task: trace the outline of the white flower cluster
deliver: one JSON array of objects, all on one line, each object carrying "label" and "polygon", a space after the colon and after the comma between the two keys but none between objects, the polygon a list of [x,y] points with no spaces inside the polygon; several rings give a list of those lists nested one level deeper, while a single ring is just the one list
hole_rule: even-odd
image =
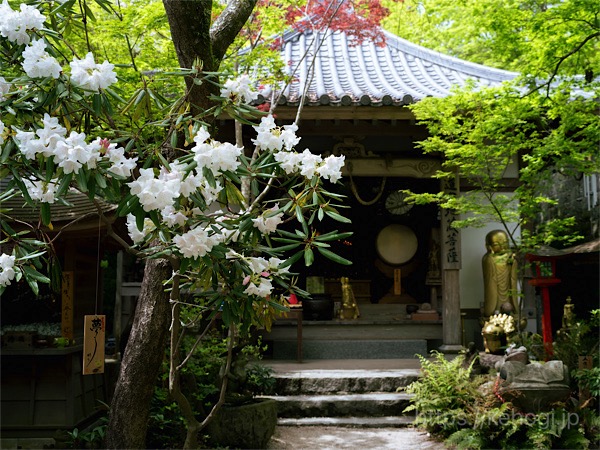
[{"label": "white flower cluster", "polygon": [[501,327],[506,334],[511,333],[515,331],[515,324],[513,316],[505,314],[496,314],[491,316],[487,322],[488,324]]},{"label": "white flower cluster", "polygon": [[[202,176],[202,171],[191,172],[186,176],[184,165],[176,162],[171,165],[170,171],[163,167],[156,178],[154,169],[140,169],[140,177],[133,182],[127,183],[130,188],[130,192],[138,197],[141,205],[146,212],[157,210],[161,212],[163,221],[168,227],[183,226],[187,219],[187,215],[175,209],[175,201],[182,196],[187,198],[194,193],[201,194],[204,198],[207,206],[211,205],[216,199],[222,188],[221,184],[216,180],[215,186],[211,186],[206,178]],[[200,213],[192,210],[191,213]]]},{"label": "white flower cluster", "polygon": [[0,34],[4,37],[8,38],[10,42],[15,42],[20,45],[30,43],[30,38],[28,32],[35,29],[41,29],[46,18],[34,7],[21,2],[20,7],[20,11],[13,11],[7,0],[5,0],[0,6]]},{"label": "white flower cluster", "polygon": [[256,218],[252,220],[254,227],[258,228],[261,233],[265,234],[269,234],[275,231],[277,227],[282,221],[283,213],[279,213],[274,215],[272,214],[280,208],[277,203],[272,209],[266,210],[263,214]]},{"label": "white flower cluster", "polygon": [[0,286],[4,287],[11,284],[11,282],[15,277],[14,262],[15,264],[15,256],[2,253],[0,256]]},{"label": "white flower cluster", "polygon": [[131,238],[135,244],[142,242],[147,235],[156,229],[156,226],[150,218],[145,218],[143,228],[141,231],[137,228],[136,219],[133,214],[127,214],[127,225],[128,233]]},{"label": "white flower cluster", "polygon": [[210,140],[210,133],[203,127],[198,132],[194,138],[195,146],[191,149],[194,153],[194,161],[197,163],[200,174],[204,167],[210,169],[213,174],[217,176],[226,171],[235,171],[238,167],[240,163],[238,158],[242,153],[243,149],[230,143],[222,143],[214,140]]},{"label": "white flower cluster", "polygon": [[345,156],[329,156],[324,159],[319,155],[313,154],[307,149],[300,153],[293,151],[293,147],[301,140],[296,136],[297,126],[294,124],[281,127],[277,127],[273,117],[270,115],[261,119],[260,125],[253,127],[257,132],[257,137],[252,142],[263,150],[271,150],[276,152],[274,156],[276,161],[280,163],[286,174],[299,173],[309,179],[316,175],[329,180],[335,183],[341,178],[341,169],[344,164]]},{"label": "white flower cluster", "polygon": [[268,297],[271,293],[273,289],[272,282],[272,275],[288,273],[289,271],[287,267],[283,268],[280,267],[285,261],[275,257],[267,259],[260,257],[247,257],[230,249],[226,257],[228,259],[235,259],[246,262],[250,270],[251,274],[246,276],[241,283],[246,287],[244,293],[248,295],[253,295],[264,298]]},{"label": "white flower cluster", "polygon": [[46,52],[46,43],[42,40],[33,40],[30,45],[27,46],[23,52],[23,56],[24,60],[22,65],[25,72],[30,78],[40,78],[51,77],[55,79],[59,78],[62,68],[58,61],[56,59]]},{"label": "white flower cluster", "polygon": [[56,201],[55,195],[58,188],[58,180],[54,179],[50,181],[39,180],[23,179],[23,181],[32,200],[40,201],[40,202],[52,204]]},{"label": "white flower cluster", "polygon": [[221,90],[221,97],[229,98],[235,103],[249,103],[258,97],[258,93],[253,90],[250,78],[245,73],[235,80],[227,80]]},{"label": "white flower cluster", "polygon": [[[59,62],[46,51],[46,44],[42,39],[31,40],[29,32],[41,29],[46,18],[34,7],[21,2],[20,11],[16,11],[11,8],[7,0],[5,0],[0,6],[0,34],[19,45],[28,44],[23,53],[23,61],[22,65],[25,72],[30,78],[43,78],[48,77],[59,78],[62,68]],[[73,84],[82,88],[89,94],[106,88],[116,82],[117,78],[114,69],[114,65],[105,60],[102,64],[96,64],[92,53],[88,53],[84,59],[74,58],[70,64],[71,70],[71,80]]]},{"label": "white flower cluster", "polygon": [[211,251],[214,246],[219,244],[223,239],[223,235],[214,233],[212,230],[207,230],[199,226],[198,226],[183,234],[175,236],[172,240],[184,257],[192,258],[196,259],[205,255]]},{"label": "white flower cluster", "polygon": [[78,173],[82,167],[95,168],[98,161],[105,159],[110,162],[109,172],[116,176],[129,177],[136,164],[137,158],[125,158],[123,149],[98,138],[90,143],[86,143],[86,134],[73,132],[67,137],[65,128],[60,125],[57,118],[52,117],[46,113],[42,121],[43,127],[38,129],[34,132],[18,130],[15,136],[15,140],[19,146],[21,152],[27,159],[35,159],[39,154],[47,158],[53,157],[55,162],[62,168],[65,174]]},{"label": "white flower cluster", "polygon": [[114,69],[114,65],[105,60],[102,64],[96,64],[92,53],[90,51],[84,59],[80,59],[74,58],[70,64],[71,70],[71,79],[72,83],[89,92],[97,92],[101,89],[104,89],[115,83],[117,79]]}]

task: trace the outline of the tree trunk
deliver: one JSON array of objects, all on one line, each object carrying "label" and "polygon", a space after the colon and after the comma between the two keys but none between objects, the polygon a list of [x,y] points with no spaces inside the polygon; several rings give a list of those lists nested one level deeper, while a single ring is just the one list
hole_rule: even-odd
[{"label": "tree trunk", "polygon": [[106,439],[107,449],[136,449],[145,448],[145,442],[150,403],[161,364],[163,360],[167,342],[170,313],[169,297],[161,283],[172,275],[172,268],[166,260],[147,260],[141,290],[135,314],[135,319],[121,364],[120,372],[110,409],[110,416]]},{"label": "tree trunk", "polygon": [[[120,373],[111,405],[106,446],[110,449],[131,449],[144,448],[150,403],[166,346],[170,316],[169,296],[164,292],[162,282],[171,276],[172,269],[166,261],[148,260],[146,264],[140,297],[138,301],[135,320],[128,343],[127,350],[122,361]],[[211,31],[212,0],[163,0],[170,27],[174,45],[181,67],[192,68],[194,64],[199,64],[200,71],[216,71],[226,51],[252,12],[257,0],[229,0],[226,8],[216,20]],[[194,84],[192,78],[187,78],[188,99],[197,114],[210,106],[210,94],[219,94],[217,88],[210,83]]]}]

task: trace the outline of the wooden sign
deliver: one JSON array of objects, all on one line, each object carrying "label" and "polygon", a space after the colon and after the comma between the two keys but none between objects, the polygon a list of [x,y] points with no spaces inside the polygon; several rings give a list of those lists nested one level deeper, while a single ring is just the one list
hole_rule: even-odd
[{"label": "wooden sign", "polygon": [[394,295],[401,295],[401,269],[394,269]]},{"label": "wooden sign", "polygon": [[83,355],[83,375],[104,373],[105,343],[105,315],[86,315],[84,318],[84,332]]},{"label": "wooden sign", "polygon": [[591,356],[579,356],[579,361],[578,368],[581,369],[592,369],[593,367],[593,356],[589,355]]},{"label": "wooden sign", "polygon": [[62,273],[61,296],[61,331],[62,337],[72,340],[74,338],[73,325],[73,303],[74,293],[73,272],[69,271],[65,271]]}]

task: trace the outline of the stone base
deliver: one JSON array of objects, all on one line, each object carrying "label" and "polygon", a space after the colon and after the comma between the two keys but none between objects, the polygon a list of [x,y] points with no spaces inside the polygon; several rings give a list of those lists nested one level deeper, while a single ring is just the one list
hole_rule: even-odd
[{"label": "stone base", "polygon": [[464,350],[464,346],[457,344],[443,344],[443,345],[439,347],[439,351],[443,353],[454,354],[459,353]]},{"label": "stone base", "polygon": [[223,406],[206,428],[213,446],[246,449],[265,449],[275,430],[277,422],[277,403],[271,399],[255,399],[254,403],[238,406]]}]

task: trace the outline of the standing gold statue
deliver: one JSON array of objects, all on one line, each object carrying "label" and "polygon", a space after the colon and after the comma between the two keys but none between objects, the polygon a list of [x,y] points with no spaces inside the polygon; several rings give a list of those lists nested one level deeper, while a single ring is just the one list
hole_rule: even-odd
[{"label": "standing gold statue", "polygon": [[487,253],[483,256],[482,261],[484,284],[484,317],[486,318],[497,312],[510,314],[518,312],[517,262],[514,253],[510,252],[508,241],[508,235],[503,230],[496,230],[489,232],[486,236],[486,243]]},{"label": "standing gold statue", "polygon": [[360,315],[359,311],[352,288],[347,277],[341,277],[342,307],[340,313],[340,319],[357,319]]}]

